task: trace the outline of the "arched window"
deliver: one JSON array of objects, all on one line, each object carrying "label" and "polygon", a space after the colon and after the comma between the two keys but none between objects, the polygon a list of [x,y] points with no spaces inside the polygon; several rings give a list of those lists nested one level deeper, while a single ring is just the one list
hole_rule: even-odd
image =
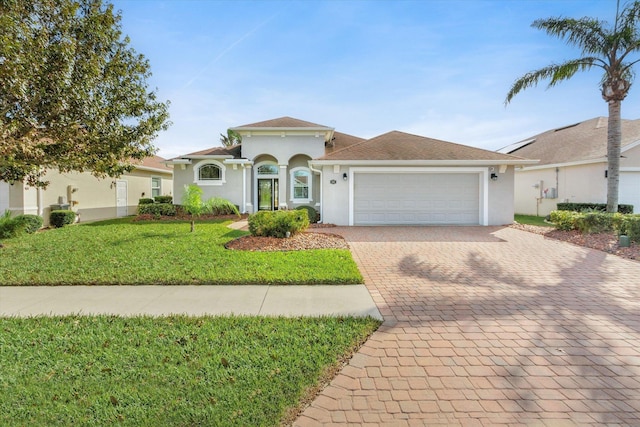
[{"label": "arched window", "polygon": [[216,165],[211,164],[207,164],[200,167],[198,171],[198,180],[221,180],[221,172],[220,168]]},{"label": "arched window", "polygon": [[199,163],[194,166],[194,182],[199,185],[222,185],[225,181],[225,166],[217,161],[206,160]]},{"label": "arched window", "polygon": [[301,167],[292,169],[290,173],[291,179],[291,200],[295,203],[309,203],[312,199],[312,174],[308,168]]}]

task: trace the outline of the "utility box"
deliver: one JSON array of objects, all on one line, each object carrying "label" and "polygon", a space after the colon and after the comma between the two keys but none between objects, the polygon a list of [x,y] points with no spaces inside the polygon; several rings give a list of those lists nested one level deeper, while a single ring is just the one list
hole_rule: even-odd
[{"label": "utility box", "polygon": [[544,198],[549,199],[556,199],[557,197],[557,189],[555,188],[549,188],[544,191]]}]

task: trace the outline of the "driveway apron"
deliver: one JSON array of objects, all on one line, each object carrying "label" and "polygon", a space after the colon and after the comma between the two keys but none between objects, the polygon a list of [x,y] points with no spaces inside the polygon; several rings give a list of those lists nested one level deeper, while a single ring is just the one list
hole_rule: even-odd
[{"label": "driveway apron", "polygon": [[296,426],[347,425],[396,426],[431,425],[640,425],[640,263],[507,227],[336,227],[324,231],[344,235],[364,277],[366,285],[386,321],[295,422]]}]

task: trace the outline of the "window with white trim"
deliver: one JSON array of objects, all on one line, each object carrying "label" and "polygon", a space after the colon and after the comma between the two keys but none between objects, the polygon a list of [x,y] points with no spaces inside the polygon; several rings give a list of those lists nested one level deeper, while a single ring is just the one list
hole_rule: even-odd
[{"label": "window with white trim", "polygon": [[157,177],[152,177],[151,180],[151,193],[152,197],[160,196],[161,194],[161,178]]},{"label": "window with white trim", "polygon": [[311,194],[312,174],[308,168],[301,167],[292,169],[290,173],[291,179],[291,198],[293,202],[304,203],[311,201]]},{"label": "window with white trim", "polygon": [[225,181],[225,166],[221,163],[216,161],[206,160],[194,165],[194,182],[199,185],[222,185]]}]

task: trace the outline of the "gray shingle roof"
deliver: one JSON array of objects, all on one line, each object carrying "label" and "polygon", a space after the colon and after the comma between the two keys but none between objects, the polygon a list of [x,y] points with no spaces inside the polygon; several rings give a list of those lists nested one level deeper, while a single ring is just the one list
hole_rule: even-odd
[{"label": "gray shingle roof", "polygon": [[330,127],[301,120],[285,116],[278,118],[260,122],[238,126],[231,129],[242,128],[307,128],[305,127],[314,128],[324,128],[331,129]]},{"label": "gray shingle roof", "polygon": [[518,160],[517,157],[496,152],[449,142],[396,131],[392,131],[333,152],[324,156],[319,160],[483,160],[498,161]]},{"label": "gray shingle roof", "polygon": [[[518,148],[518,143],[514,144],[511,150],[507,147],[499,151],[523,157],[540,160],[539,165],[568,163],[601,159],[605,159],[607,152],[607,134],[608,126],[606,117],[598,117],[575,124],[547,131],[521,141],[524,145]],[[628,120],[622,119],[622,148],[640,139],[640,120]]]}]

